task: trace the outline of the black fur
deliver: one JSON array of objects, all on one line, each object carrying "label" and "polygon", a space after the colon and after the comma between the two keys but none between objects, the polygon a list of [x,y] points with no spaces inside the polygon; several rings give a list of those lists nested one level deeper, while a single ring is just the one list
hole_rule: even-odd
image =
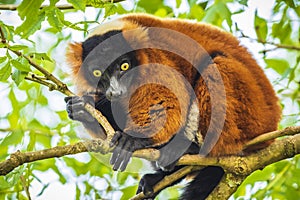
[{"label": "black fur", "polygon": [[87,109],[84,108],[87,103],[91,105],[95,105],[95,108],[101,112],[107,119],[114,129],[114,130],[119,131],[121,130],[118,125],[115,121],[111,110],[111,102],[110,102],[106,99],[104,95],[100,99],[99,101],[95,103],[93,97],[84,95],[86,96],[81,97],[77,96],[67,97],[65,99],[66,104],[66,108],[69,118],[82,122],[85,127],[86,128],[96,133],[100,131],[100,125],[90,113],[85,110]]},{"label": "black fur", "polygon": [[106,33],[102,35],[96,35],[89,38],[82,43],[82,50],[83,48],[82,55],[82,60],[84,61],[88,54],[98,45],[102,42],[109,38],[110,37],[120,33],[122,32],[118,30],[114,30]]},{"label": "black fur", "polygon": [[220,167],[214,166],[210,166],[208,167],[203,168],[205,169],[200,170],[196,177],[186,186],[185,190],[180,199],[183,200],[205,200],[207,197],[219,183],[222,178],[224,174],[224,170]]},{"label": "black fur", "polygon": [[[158,169],[155,173],[151,174],[145,174],[141,179],[138,187],[137,194],[141,192],[145,193],[144,194],[147,198],[147,200],[151,200],[155,198],[160,191],[154,193],[153,188],[157,183],[161,181],[164,177],[169,175],[182,168],[182,166],[177,166],[171,171],[164,171],[160,169]],[[172,184],[175,184],[181,181],[183,179],[179,179],[174,183]]]},{"label": "black fur", "polygon": [[[130,63],[131,68],[138,66],[135,53],[123,37],[120,31],[111,31],[102,35],[98,35],[91,37],[85,41],[82,45],[83,50],[82,54],[83,66],[84,73],[88,82],[96,87],[98,92],[96,92],[100,100],[97,102],[92,102],[90,97],[66,97],[67,106],[67,110],[70,118],[83,122],[84,126],[96,133],[99,132],[100,126],[98,122],[84,109],[84,104],[89,103],[94,104],[96,108],[106,117],[112,126],[117,132],[112,140],[111,146],[116,146],[111,157],[111,162],[114,170],[119,170],[123,171],[126,167],[132,155],[135,150],[148,147],[153,145],[151,139],[134,137],[134,133],[124,133],[125,121],[117,123],[112,111],[112,103],[105,97],[105,92],[109,85],[104,84],[109,84],[111,76],[117,72],[121,75],[119,67],[121,63],[125,61]],[[153,187],[166,176],[183,167],[176,165],[177,160],[173,161],[174,153],[178,156],[178,146],[165,144],[166,145],[156,148],[160,150],[161,156],[155,165],[162,166],[164,170],[158,168],[154,174],[147,174],[141,179],[137,193],[143,191],[148,197],[148,199],[154,199],[159,192],[153,194]],[[183,200],[194,199],[204,199],[215,187],[223,176],[223,169],[216,167],[207,167],[200,171],[193,181],[189,183],[182,197]],[[198,80],[201,72],[205,67],[212,63],[214,58],[218,56],[226,56],[221,52],[214,52],[202,60],[198,67],[199,73],[194,77],[194,81]],[[187,154],[199,154],[199,145],[191,143],[191,146],[185,152],[181,152],[182,155]],[[108,43],[102,46],[103,48],[96,49],[97,46],[109,38],[118,34],[117,38],[118,42]],[[97,79],[90,74],[94,69],[100,69],[103,75]],[[122,112],[122,108],[117,108],[122,119],[126,119],[126,114]],[[182,142],[186,142],[190,143],[190,141],[182,135]],[[177,133],[176,137],[181,137]],[[127,52],[124,54],[121,52]],[[117,104],[113,106],[119,106]],[[175,184],[181,180],[178,180]]]},{"label": "black fur", "polygon": [[93,132],[97,133],[101,132],[100,126],[99,124],[91,114],[86,111],[84,107],[86,103],[88,103],[92,105],[94,105],[93,98],[88,96],[79,97],[77,96],[74,96],[70,97],[66,97],[65,100],[66,104],[66,108],[69,118],[82,122],[85,127],[86,128],[93,131]]},{"label": "black fur", "polygon": [[[128,62],[132,68],[138,65],[135,52],[125,39],[121,31],[112,30],[102,35],[96,35],[89,38],[84,42],[82,44],[82,65],[80,68],[89,84],[98,89],[104,93],[109,86],[109,80],[113,73],[119,69],[120,65],[124,62]],[[101,77],[97,77],[93,76],[93,72],[95,69],[100,70],[102,73]]]},{"label": "black fur", "polygon": [[117,131],[114,135],[110,145],[111,147],[116,146],[113,152],[110,162],[111,165],[113,165],[113,170],[117,170],[124,171],[127,166],[132,155],[135,150],[146,148],[152,146],[153,142],[150,138],[144,138],[136,137],[137,133],[127,133],[119,131]]}]

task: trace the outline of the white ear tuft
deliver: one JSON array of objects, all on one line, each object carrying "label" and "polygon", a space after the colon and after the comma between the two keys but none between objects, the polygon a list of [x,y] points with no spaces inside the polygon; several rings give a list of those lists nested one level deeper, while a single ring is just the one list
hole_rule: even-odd
[{"label": "white ear tuft", "polygon": [[148,29],[144,27],[137,27],[139,28],[135,28],[128,30],[123,30],[122,34],[126,40],[133,49],[139,49],[139,48],[144,46],[145,44],[149,42],[149,40]]}]

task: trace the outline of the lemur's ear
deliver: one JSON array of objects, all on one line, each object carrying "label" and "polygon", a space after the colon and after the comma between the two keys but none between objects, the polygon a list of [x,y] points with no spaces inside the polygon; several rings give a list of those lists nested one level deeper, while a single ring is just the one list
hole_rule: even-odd
[{"label": "lemur's ear", "polygon": [[66,55],[66,59],[68,64],[72,70],[73,75],[74,74],[77,74],[79,70],[82,63],[82,43],[70,43],[67,49]]}]

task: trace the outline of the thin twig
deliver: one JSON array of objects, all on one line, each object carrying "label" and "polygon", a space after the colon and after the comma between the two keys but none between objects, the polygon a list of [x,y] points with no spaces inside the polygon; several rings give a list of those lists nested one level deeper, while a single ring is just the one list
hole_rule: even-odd
[{"label": "thin twig", "polygon": [[286,49],[300,51],[300,46],[289,45],[283,44],[279,44],[274,42],[268,41],[266,41],[259,39],[252,38],[243,34],[244,33],[240,33],[243,35],[240,37],[245,38],[246,38],[252,41],[255,41],[261,43],[265,45],[266,44],[272,45],[276,47],[275,49],[281,48],[282,49]]},{"label": "thin twig", "polygon": [[[46,80],[52,81],[54,84],[50,83],[47,81],[40,79],[32,77],[26,77],[27,81],[28,80],[32,79],[32,81],[37,82],[46,86],[51,90],[55,89],[68,96],[75,96],[75,94],[70,91],[67,86],[67,85],[62,82],[52,74],[50,73],[45,69],[41,66],[36,63],[29,57],[18,51],[11,49],[7,43],[7,42],[4,35],[5,34],[1,35],[2,39],[2,42],[6,42],[4,43],[7,44],[5,48],[9,49],[9,50],[17,55],[17,56],[25,58],[29,63],[32,66],[39,71],[44,75]],[[108,145],[113,136],[115,132],[115,131],[112,127],[108,121],[105,116],[103,116],[101,112],[96,109],[91,105],[86,103],[85,108],[101,125],[104,129],[107,135],[107,138],[98,138],[101,139],[106,139],[107,142],[105,147],[106,151],[109,151],[109,145]],[[0,33],[3,32],[1,26],[0,28]]]},{"label": "thin twig", "polygon": [[245,150],[251,146],[257,145],[257,144],[265,142],[276,138],[284,136],[293,135],[300,133],[300,126],[296,126],[298,127],[288,127],[282,130],[279,130],[267,133],[260,135],[252,140],[246,143],[244,147]]},{"label": "thin twig", "polygon": [[57,85],[57,89],[61,92],[68,96],[75,95],[67,88],[66,84],[65,84],[58,79],[52,74],[42,67],[33,61],[32,59],[18,51],[11,49],[8,45],[7,47],[8,49],[15,54],[20,57],[22,57],[26,59],[29,63],[32,66],[43,74],[47,80],[50,80]]},{"label": "thin twig", "polygon": [[49,88],[50,92],[51,91],[55,90],[60,91],[56,84],[51,83],[42,79],[38,77],[34,74],[33,73],[29,73],[25,78],[27,80],[29,80],[40,84],[45,86]]},{"label": "thin twig", "polygon": [[1,43],[6,44],[6,39],[2,28],[0,27]]},{"label": "thin twig", "polygon": [[29,191],[29,188],[26,183],[25,177],[22,175],[21,174],[20,178],[22,185],[26,193],[28,200],[31,200],[32,199]]}]

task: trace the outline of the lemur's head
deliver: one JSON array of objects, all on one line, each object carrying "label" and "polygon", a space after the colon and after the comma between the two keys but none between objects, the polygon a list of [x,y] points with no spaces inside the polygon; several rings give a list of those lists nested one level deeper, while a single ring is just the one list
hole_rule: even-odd
[{"label": "lemur's head", "polygon": [[103,24],[102,24],[93,30],[93,31],[85,41],[81,43],[76,43],[70,44],[67,54],[67,59],[72,67],[76,85],[79,94],[100,95],[105,95],[109,100],[120,97],[127,92],[127,87],[133,77],[126,77],[126,83],[120,81],[121,78],[130,70],[141,64],[141,56],[139,56],[139,50],[134,49],[137,43],[147,42],[147,30],[143,27],[132,21],[126,18],[122,17]]}]

